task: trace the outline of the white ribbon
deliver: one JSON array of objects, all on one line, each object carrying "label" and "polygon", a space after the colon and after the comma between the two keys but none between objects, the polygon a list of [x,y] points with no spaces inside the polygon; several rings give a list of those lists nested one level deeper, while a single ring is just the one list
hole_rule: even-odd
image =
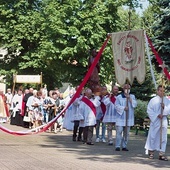
[{"label": "white ribbon", "polygon": [[146,35],[146,31],[144,31],[145,40],[145,44],[147,53],[148,59],[150,66],[151,75],[155,86],[155,89],[157,89],[157,86],[154,74],[153,68],[151,63],[151,59],[148,46],[148,41]]}]

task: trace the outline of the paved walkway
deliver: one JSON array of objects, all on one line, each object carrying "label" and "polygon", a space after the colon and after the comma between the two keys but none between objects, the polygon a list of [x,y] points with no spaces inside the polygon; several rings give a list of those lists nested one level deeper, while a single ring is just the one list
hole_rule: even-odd
[{"label": "paved walkway", "polygon": [[[119,151],[115,151],[113,146],[109,146],[105,143],[95,143],[95,145],[91,146],[83,144],[80,142],[72,142],[72,132],[64,130],[56,134],[44,132],[43,133],[34,135],[18,136],[11,135],[0,131],[0,170],[62,170],[124,170],[151,170],[155,169],[166,170],[170,169],[170,161],[161,161],[157,159],[158,155],[155,155],[156,158],[153,161],[148,159],[144,152],[144,146],[146,138],[142,132],[138,135],[131,134],[129,144],[128,146],[129,150],[128,152]],[[12,130],[27,130],[20,127],[14,126],[4,123],[3,126],[8,128]],[[167,155],[170,160],[170,144],[167,144]]]}]

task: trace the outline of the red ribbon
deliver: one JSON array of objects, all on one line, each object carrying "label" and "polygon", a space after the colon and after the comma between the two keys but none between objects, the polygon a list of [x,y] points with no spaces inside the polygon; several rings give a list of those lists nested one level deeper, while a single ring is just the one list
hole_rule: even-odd
[{"label": "red ribbon", "polygon": [[93,112],[96,117],[96,109],[94,105],[88,98],[84,97],[81,99],[86,105],[88,105]]},{"label": "red ribbon", "polygon": [[113,104],[115,103],[116,99],[113,95],[111,95],[110,100]]},{"label": "red ribbon", "polygon": [[[73,97],[72,97],[70,101],[65,108],[61,111],[59,115],[49,122],[48,123],[47,125],[41,126],[37,129],[40,131],[36,132],[32,132],[37,128],[24,132],[25,131],[17,131],[19,132],[8,130],[10,129],[4,128],[4,127],[0,125],[0,130],[1,130],[7,133],[15,135],[26,135],[35,134],[46,131],[46,130],[54,124],[59,117],[63,115],[63,114],[67,109],[74,101],[80,94],[83,88],[87,82],[90,76],[99,60],[103,51],[105,48],[107,44],[107,43],[111,36],[109,35],[105,41],[97,54],[97,55],[94,60],[85,76],[82,82],[78,88],[76,92]],[[40,128],[41,127],[43,128]]]},{"label": "red ribbon", "polygon": [[[152,51],[154,54],[158,63],[159,63],[160,66],[161,64],[162,66],[163,62],[159,55],[155,49],[149,37],[148,38],[148,34],[147,36],[146,34],[148,42],[152,50]],[[170,75],[167,69],[168,68],[163,68],[163,71],[168,79],[170,79]]]}]

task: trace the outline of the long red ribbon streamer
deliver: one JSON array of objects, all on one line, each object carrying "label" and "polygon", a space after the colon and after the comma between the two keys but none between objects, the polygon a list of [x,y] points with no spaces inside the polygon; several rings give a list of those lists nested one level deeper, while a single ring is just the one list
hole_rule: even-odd
[{"label": "long red ribbon streamer", "polygon": [[[14,135],[20,135],[18,136],[27,135],[35,134],[46,131],[49,127],[53,125],[60,116],[63,115],[63,114],[67,109],[74,101],[80,94],[83,88],[86,84],[94,68],[98,62],[101,56],[101,55],[107,44],[107,43],[111,36],[109,35],[103,44],[94,60],[94,61],[90,67],[83,80],[73,97],[72,97],[70,101],[65,108],[61,111],[59,115],[52,120],[46,125],[45,126],[41,126],[37,128],[31,130],[25,131],[12,131],[0,125],[0,130],[1,130],[7,133]],[[35,129],[39,130],[36,132],[34,132]]]},{"label": "long red ribbon streamer", "polygon": [[[159,63],[160,66],[161,64],[162,66],[163,62],[158,53],[155,49],[149,37],[147,36],[149,35],[146,35],[148,40],[148,42],[152,50],[152,51],[154,54],[158,63]],[[165,69],[164,67],[163,71],[167,78],[170,80],[170,75],[166,67]]]}]

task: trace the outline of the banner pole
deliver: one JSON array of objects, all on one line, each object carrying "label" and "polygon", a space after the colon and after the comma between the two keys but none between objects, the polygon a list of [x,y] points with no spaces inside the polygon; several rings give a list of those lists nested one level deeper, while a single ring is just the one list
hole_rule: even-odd
[{"label": "banner pole", "polygon": [[[161,123],[160,128],[160,149],[162,149],[162,126],[163,122],[161,117],[161,121],[160,119]],[[161,115],[163,115],[163,110],[162,106],[163,104],[163,100],[164,94],[163,94],[161,100]],[[162,90],[163,88],[163,75],[162,77]],[[165,92],[161,92],[163,93]]]},{"label": "banner pole", "polygon": [[13,83],[12,94],[14,95],[15,86],[16,80],[16,76],[17,75],[13,74]]},{"label": "banner pole", "polygon": [[[128,110],[126,110],[126,121],[125,130],[126,136],[125,137],[127,141],[128,131],[128,124],[129,110],[128,103],[129,101],[127,96],[126,97],[126,108],[127,106]],[[129,88],[129,83],[126,79],[126,83],[128,86]],[[128,96],[129,94],[129,89],[127,89],[127,94]]]},{"label": "banner pole", "polygon": [[[162,89],[163,91],[162,91],[161,106],[161,115],[163,115],[163,104],[164,92],[164,70],[167,66],[166,67],[164,60],[161,66],[160,64],[159,67],[163,68],[162,69],[162,75],[161,80],[162,84],[161,87],[162,85]],[[160,125],[160,149],[162,149],[162,131],[163,121],[161,117],[161,119],[160,122],[161,120]]]},{"label": "banner pole", "polygon": [[41,74],[41,81],[40,79],[41,83],[40,81],[41,85],[41,89],[42,87],[42,71]]}]

